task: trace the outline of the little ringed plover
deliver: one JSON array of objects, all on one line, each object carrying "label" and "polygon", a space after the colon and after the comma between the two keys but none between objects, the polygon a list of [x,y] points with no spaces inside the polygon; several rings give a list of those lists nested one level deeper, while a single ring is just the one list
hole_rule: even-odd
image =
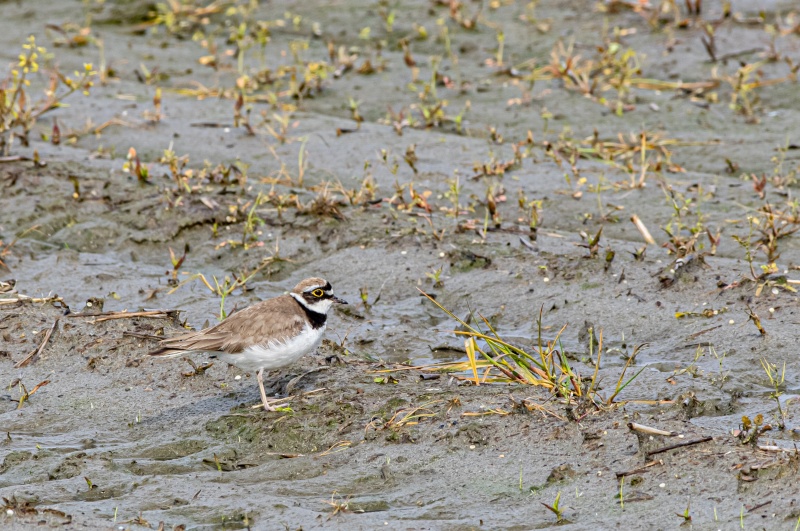
[{"label": "little ringed plover", "polygon": [[198,331],[184,334],[161,341],[161,348],[148,354],[157,357],[176,357],[197,353],[207,353],[246,371],[257,371],[257,379],[264,409],[268,411],[274,411],[266,396],[263,381],[263,371],[288,366],[307,353],[313,351],[320,343],[326,326],[327,314],[334,303],[347,304],[347,302],[335,296],[330,283],[322,278],[308,278],[296,285],[290,293],[262,301],[232,314],[217,325]]}]

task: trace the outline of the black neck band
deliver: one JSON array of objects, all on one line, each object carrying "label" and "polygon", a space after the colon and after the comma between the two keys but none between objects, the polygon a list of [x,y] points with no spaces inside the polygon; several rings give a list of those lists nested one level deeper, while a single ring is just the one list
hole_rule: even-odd
[{"label": "black neck band", "polygon": [[326,313],[320,313],[312,310],[303,304],[297,301],[306,314],[308,318],[313,329],[318,329],[325,325],[327,317]]}]

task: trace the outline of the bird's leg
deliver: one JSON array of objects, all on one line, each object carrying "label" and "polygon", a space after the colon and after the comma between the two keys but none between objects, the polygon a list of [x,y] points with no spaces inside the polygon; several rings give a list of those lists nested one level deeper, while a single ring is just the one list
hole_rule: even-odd
[{"label": "bird's leg", "polygon": [[267,411],[276,411],[269,403],[267,399],[263,381],[263,375],[264,369],[262,368],[257,371],[257,379],[264,409]]},{"label": "bird's leg", "polygon": [[[262,400],[262,406],[265,411],[273,412],[278,411],[277,407],[286,407],[288,398],[279,398],[272,400],[268,400],[266,394],[263,381],[263,375],[264,369],[260,369],[257,373],[257,379]],[[253,408],[257,408],[258,406],[254,404]],[[276,403],[276,406],[272,405]]]}]

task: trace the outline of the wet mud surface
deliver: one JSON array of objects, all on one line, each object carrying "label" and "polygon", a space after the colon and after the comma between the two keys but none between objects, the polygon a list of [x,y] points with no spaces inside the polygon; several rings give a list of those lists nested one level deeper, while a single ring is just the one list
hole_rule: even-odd
[{"label": "wet mud surface", "polygon": [[[400,2],[271,2],[247,12],[178,15],[179,24],[152,23],[156,5],[142,2],[0,2],[1,76],[31,32],[63,73],[99,64],[101,39],[107,79],[34,123],[27,147],[18,138],[0,164],[0,275],[0,287],[0,487],[2,528],[107,528],[398,529],[668,529],[791,529],[800,517],[797,454],[797,263],[798,90],[790,75],[800,57],[799,12],[790,2],[732,2],[729,16],[714,4],[695,15],[667,1],[639,12],[621,2]],[[157,338],[216,322],[220,314],[284,292],[308,276],[324,276],[350,305],[333,312],[320,351],[271,376],[271,392],[292,395],[291,412],[269,413],[250,407],[260,401],[254,376],[219,362],[199,371],[183,360],[148,360]],[[597,359],[586,330],[604,333],[596,407],[522,384],[473,384],[459,375],[410,367],[465,359],[464,338],[451,333],[458,325],[421,295],[420,288],[459,316],[479,311],[505,340],[530,350],[541,337],[551,341],[565,324],[559,346],[578,374],[591,379]],[[233,20],[255,36],[259,20],[270,30],[263,50],[251,42],[238,69]],[[198,276],[213,284],[250,277],[222,301]],[[628,375],[637,377],[606,405],[632,352]],[[34,75],[29,97],[36,100],[49,78]],[[132,146],[149,175],[138,174],[126,156]],[[107,312],[181,310],[111,319]],[[625,50],[640,64],[620,78]],[[656,241],[648,245],[631,219],[635,214]],[[172,172],[164,150],[185,158]],[[715,28],[713,48],[708,43],[704,20]],[[84,27],[91,38],[67,45]],[[237,112],[237,85],[246,97]]]}]

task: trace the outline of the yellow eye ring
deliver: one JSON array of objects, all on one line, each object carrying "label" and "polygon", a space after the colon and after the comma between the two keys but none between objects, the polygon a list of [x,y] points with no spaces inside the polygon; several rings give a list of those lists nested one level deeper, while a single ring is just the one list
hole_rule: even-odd
[{"label": "yellow eye ring", "polygon": [[314,296],[318,298],[320,298],[324,296],[324,291],[321,289],[316,289],[311,292],[311,294]]}]

